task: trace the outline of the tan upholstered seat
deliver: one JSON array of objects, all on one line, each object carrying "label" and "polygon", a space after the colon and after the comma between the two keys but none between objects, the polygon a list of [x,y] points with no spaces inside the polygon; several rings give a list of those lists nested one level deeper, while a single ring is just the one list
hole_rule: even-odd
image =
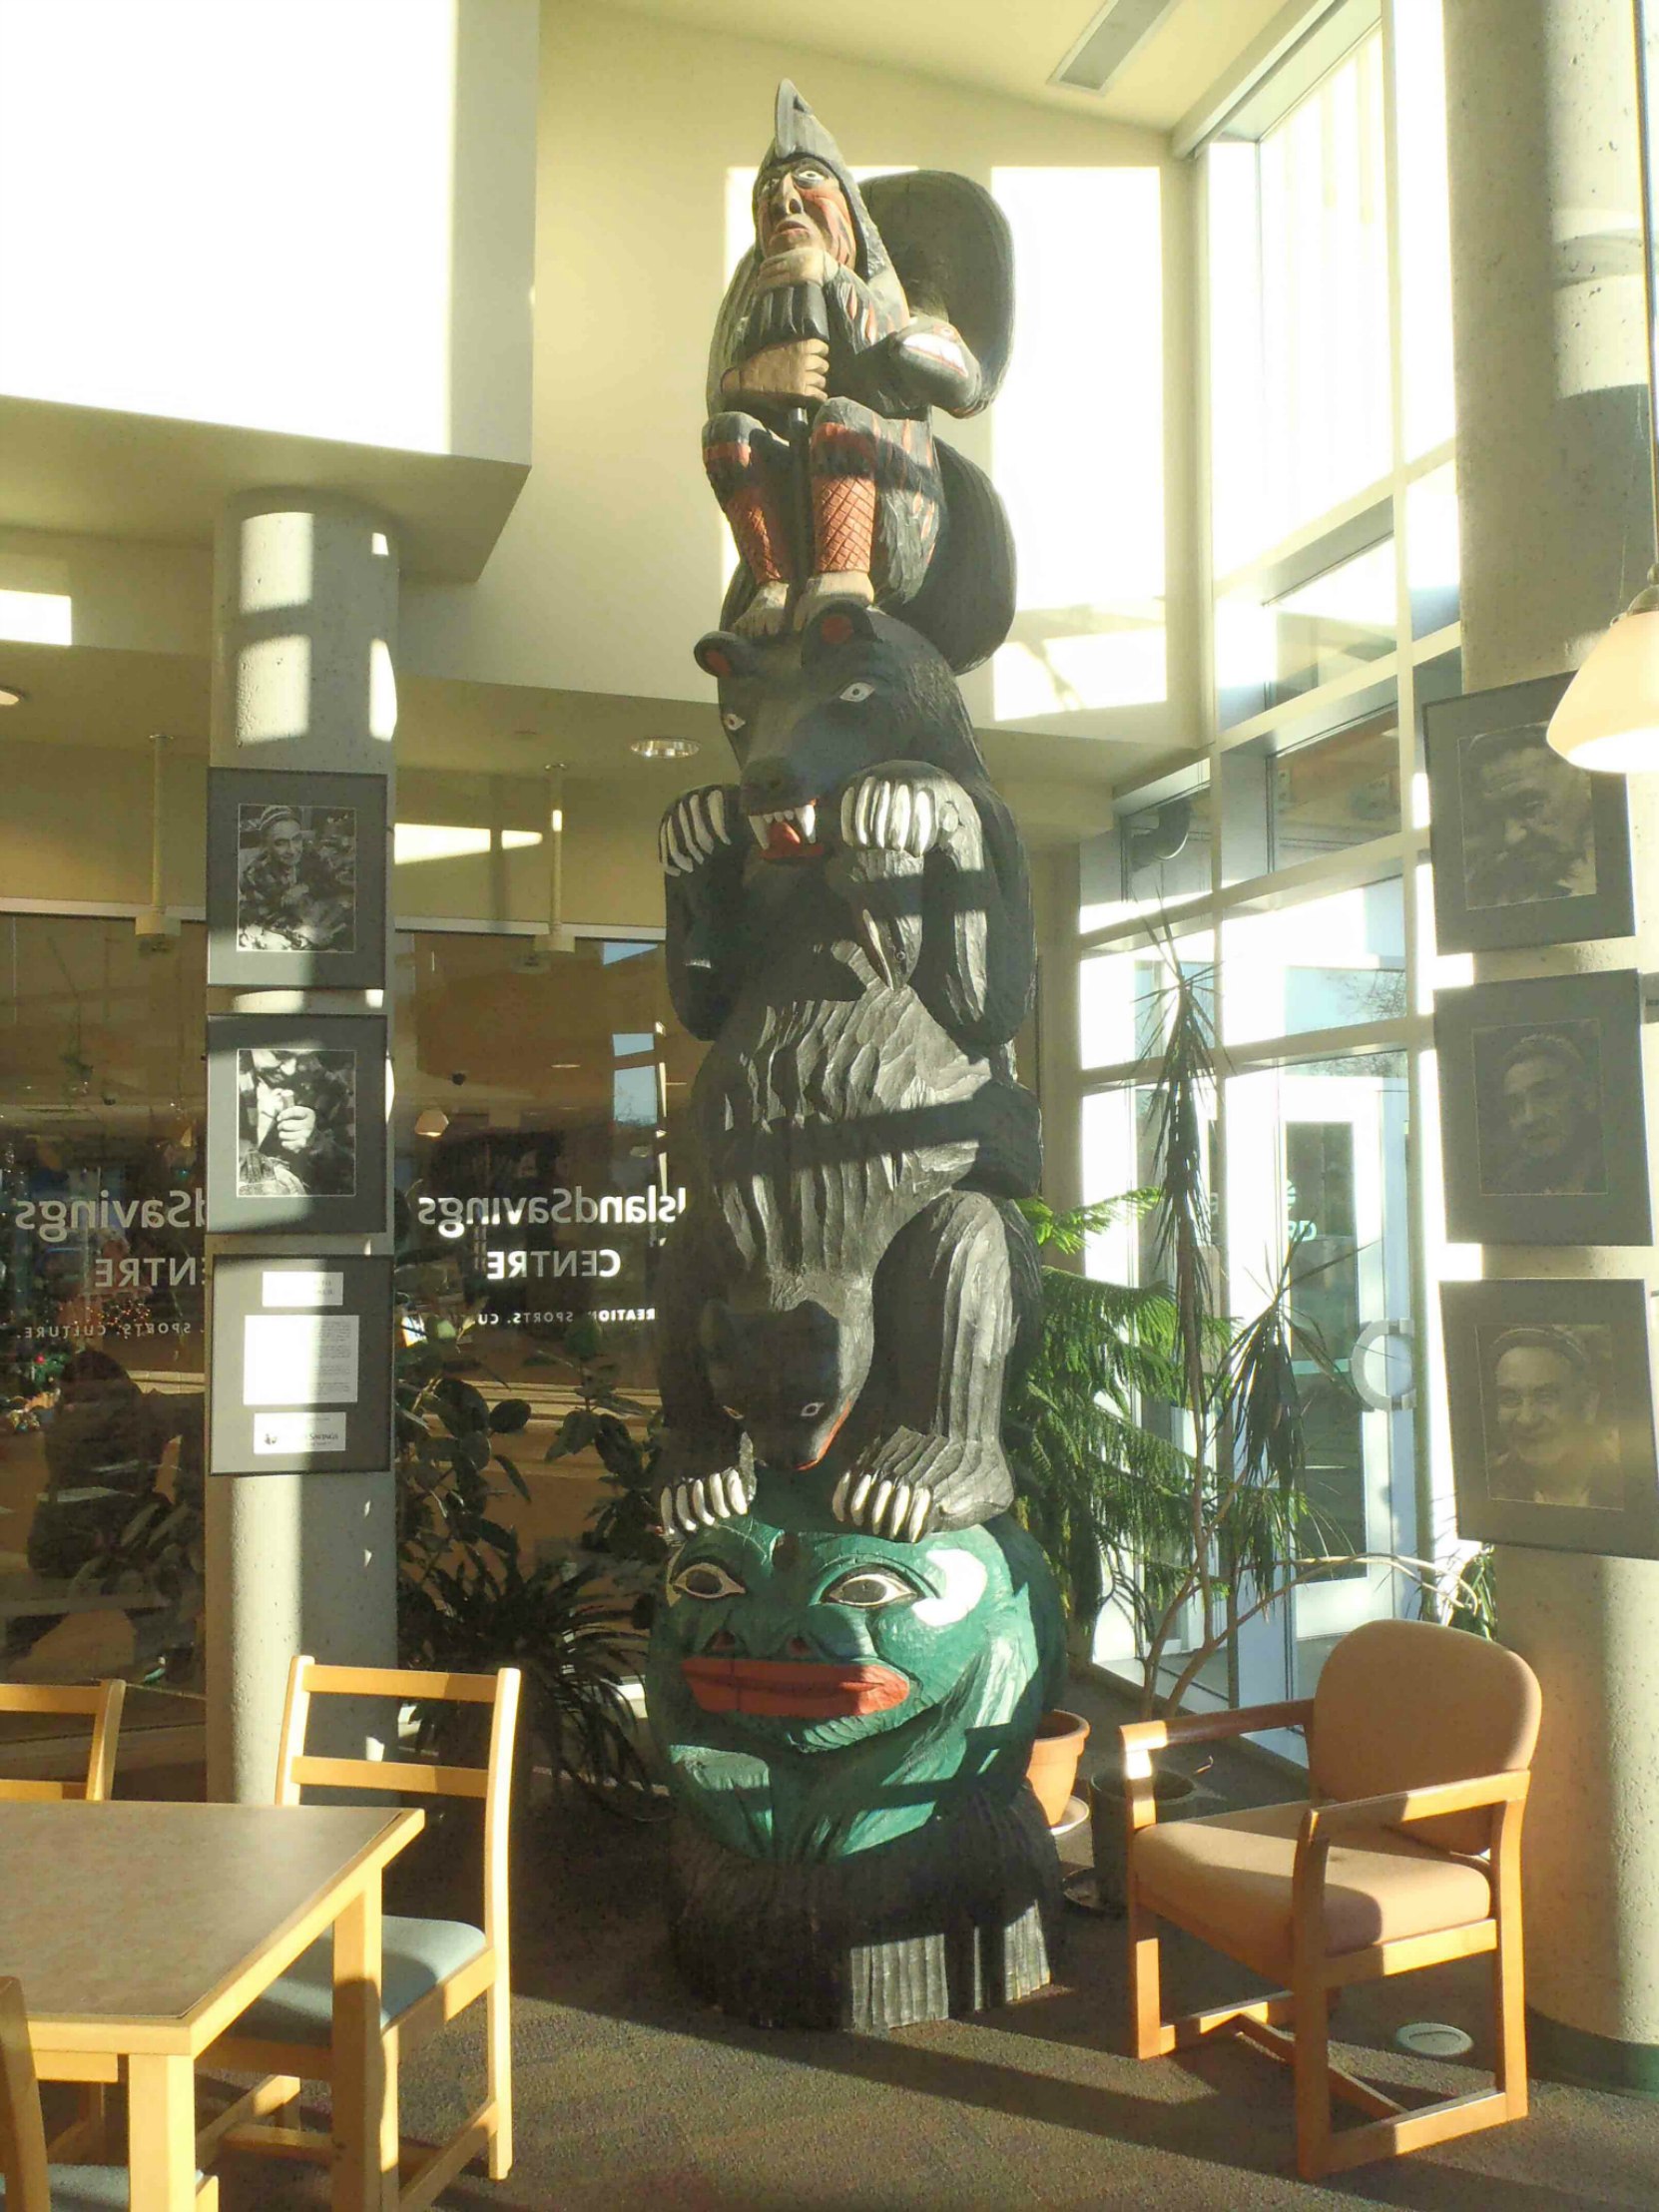
[{"label": "tan upholstered seat", "polygon": [[[1289,1979],[1292,1963],[1292,1884],[1298,1836],[1308,1803],[1298,1802],[1150,1828],[1139,1838],[1135,1868],[1141,1901],[1153,1912],[1188,1927],[1212,1922],[1225,1931],[1228,1952],[1270,1979]],[[1330,1852],[1324,1894],[1325,1949],[1330,1957],[1489,1917],[1492,1908],[1486,1872],[1439,1851],[1424,1849],[1391,1830],[1358,1831]]]},{"label": "tan upholstered seat", "polygon": [[[1299,2171],[1308,2179],[1522,2116],[1527,2108],[1520,1914],[1519,1833],[1542,1703],[1537,1681],[1522,1659],[1493,1643],[1430,1623],[1380,1621],[1351,1632],[1328,1657],[1314,1700],[1125,1727],[1130,1992],[1135,2054],[1147,2058],[1220,2032],[1239,2032],[1295,2066]],[[1492,1956],[1497,2055],[1494,2089],[1410,2111],[1330,2063],[1327,2015],[1333,1993],[1350,1983],[1486,1952]],[[1306,1802],[1157,1826],[1151,1756],[1162,1747],[1291,1727],[1308,1731],[1312,1797]],[[1162,2017],[1158,1924],[1169,1921],[1289,1990],[1170,2021]],[[1370,2124],[1333,2132],[1332,2094],[1360,2107]]]}]

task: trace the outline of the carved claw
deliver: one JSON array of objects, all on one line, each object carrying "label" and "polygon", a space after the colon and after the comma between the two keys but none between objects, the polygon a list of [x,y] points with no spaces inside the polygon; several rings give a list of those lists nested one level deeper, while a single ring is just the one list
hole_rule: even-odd
[{"label": "carved claw", "polygon": [[690,1535],[746,1512],[755,1495],[752,1480],[739,1468],[733,1467],[704,1476],[693,1477],[675,1487],[665,1487],[660,1495],[659,1510],[666,1531],[673,1535]]},{"label": "carved claw", "polygon": [[840,816],[841,843],[850,850],[875,851],[919,859],[954,832],[960,811],[951,795],[958,789],[949,778],[910,766],[907,772],[897,766],[874,770],[854,780],[842,793]]},{"label": "carved claw", "polygon": [[735,793],[722,786],[708,786],[684,795],[671,806],[663,818],[659,832],[659,854],[664,871],[669,874],[692,874],[730,844],[740,818]]},{"label": "carved claw", "polygon": [[831,1510],[836,1519],[866,1528],[869,1532],[893,1541],[916,1542],[927,1531],[933,1512],[933,1491],[927,1484],[850,1471],[839,1479],[831,1498]]}]

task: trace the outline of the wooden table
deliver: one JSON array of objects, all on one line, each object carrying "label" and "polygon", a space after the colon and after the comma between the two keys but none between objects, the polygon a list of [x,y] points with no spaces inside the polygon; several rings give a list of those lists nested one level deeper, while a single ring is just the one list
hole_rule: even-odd
[{"label": "wooden table", "polygon": [[128,2082],[132,2212],[188,2212],[195,2200],[195,2060],[303,1948],[332,1926],[334,1946],[332,2205],[336,2212],[379,2212],[396,2201],[398,2119],[386,2100],[380,2024],[381,1870],[420,1831],[422,1813],[382,1808],[114,1803],[0,1803],[0,1969],[22,1983],[38,2070],[45,2079]]}]

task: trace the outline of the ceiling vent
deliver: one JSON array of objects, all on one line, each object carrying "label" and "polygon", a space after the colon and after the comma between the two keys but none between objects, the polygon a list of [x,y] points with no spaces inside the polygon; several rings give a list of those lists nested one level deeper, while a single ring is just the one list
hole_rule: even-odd
[{"label": "ceiling vent", "polygon": [[1096,13],[1081,37],[1052,76],[1051,83],[1094,93],[1103,92],[1144,40],[1172,10],[1177,0],[1109,0]]}]

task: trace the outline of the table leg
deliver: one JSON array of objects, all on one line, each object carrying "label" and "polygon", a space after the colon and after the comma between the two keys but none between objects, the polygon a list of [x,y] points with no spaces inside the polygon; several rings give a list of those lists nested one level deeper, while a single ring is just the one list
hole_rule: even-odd
[{"label": "table leg", "polygon": [[130,2212],[181,2212],[195,2203],[195,2095],[194,2062],[189,2056],[133,2054],[128,2061]]},{"label": "table leg", "polygon": [[380,1988],[382,1936],[380,1879],[377,1869],[343,1908],[333,1930],[334,1980],[332,2022],[331,2086],[333,2162],[330,2203],[333,2212],[395,2212],[398,2193],[398,2105],[395,2057],[387,2049],[380,2025]]}]

